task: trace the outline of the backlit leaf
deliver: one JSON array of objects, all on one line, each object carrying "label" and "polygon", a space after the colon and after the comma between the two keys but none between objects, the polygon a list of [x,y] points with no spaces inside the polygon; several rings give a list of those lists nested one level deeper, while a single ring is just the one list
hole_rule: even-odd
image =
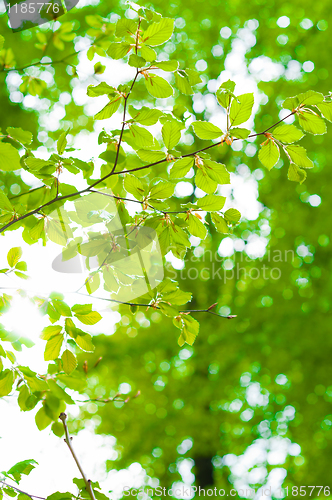
[{"label": "backlit leaf", "polygon": [[325,121],[319,116],[315,114],[307,112],[299,113],[299,124],[305,131],[315,135],[321,135],[326,133],[327,129]]},{"label": "backlit leaf", "polygon": [[0,142],[0,170],[7,171],[13,171],[21,168],[20,161],[20,157],[18,152],[11,144]]},{"label": "backlit leaf", "polygon": [[231,125],[236,126],[241,124],[247,121],[250,117],[252,112],[252,108],[254,103],[254,97],[253,93],[249,93],[238,96],[238,101],[234,99],[231,105],[230,111],[230,115]]},{"label": "backlit leaf", "polygon": [[45,361],[53,360],[58,359],[61,348],[63,341],[63,335],[57,335],[48,340],[47,342],[44,354],[44,357]]},{"label": "backlit leaf", "polygon": [[153,74],[150,74],[148,78],[145,80],[145,84],[148,91],[153,97],[160,98],[167,98],[173,96],[173,89],[169,83],[164,79],[160,77]]},{"label": "backlit leaf", "polygon": [[267,143],[262,146],[258,154],[258,157],[261,163],[269,170],[275,166],[278,161],[280,157],[280,151],[278,146],[274,141],[270,139]]},{"label": "backlit leaf", "polygon": [[162,18],[159,23],[155,22],[148,27],[143,36],[143,41],[151,46],[157,46],[162,44],[168,40],[171,36],[173,32],[174,28],[174,20],[169,18]]},{"label": "backlit leaf", "polygon": [[273,136],[274,137],[278,140],[285,143],[291,143],[295,142],[299,140],[304,136],[303,132],[293,125],[282,125],[277,127],[271,132]]},{"label": "backlit leaf", "polygon": [[192,127],[193,127],[195,133],[200,139],[209,140],[220,138],[223,133],[221,129],[211,123],[202,121],[197,121],[192,123]]},{"label": "backlit leaf", "polygon": [[165,145],[168,150],[172,150],[177,145],[181,138],[181,133],[182,125],[177,122],[178,121],[172,120],[170,121],[166,121],[163,126],[162,129],[162,134],[163,140]]}]

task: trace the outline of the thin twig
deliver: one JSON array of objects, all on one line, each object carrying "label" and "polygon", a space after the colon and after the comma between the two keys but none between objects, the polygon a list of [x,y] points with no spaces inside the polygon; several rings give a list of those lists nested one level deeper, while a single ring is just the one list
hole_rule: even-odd
[{"label": "thin twig", "polygon": [[[92,298],[99,300],[116,303],[121,305],[125,305],[141,307],[157,309],[161,308],[155,303],[143,303],[123,302],[115,299],[111,299],[102,297],[94,297]],[[212,314],[221,318],[229,319],[233,319],[237,317],[236,315],[223,316],[216,313],[211,310],[212,306],[210,308],[204,309],[193,309],[179,310],[179,313],[192,313],[190,312],[199,313],[207,313]],[[90,295],[79,292],[71,292],[80,295],[90,297]],[[214,306],[216,305],[218,304],[214,304]]]},{"label": "thin twig", "polygon": [[43,497],[42,497],[30,494],[16,487],[9,484],[4,481],[0,480],[0,484],[1,483],[6,487],[13,489],[18,492],[22,494],[24,494],[32,499],[34,498],[42,500],[47,500]]},{"label": "thin twig", "polygon": [[[116,172],[115,171],[118,161],[119,155],[125,124],[125,120],[127,101],[135,83],[139,73],[137,69],[137,72],[130,89],[125,98],[125,101],[122,127],[118,144],[116,156],[112,171],[83,190],[58,197],[23,215],[15,218],[0,228],[0,233],[1,233],[14,224],[30,216],[38,213],[42,209],[53,204],[53,203],[69,199],[76,196],[86,193],[91,192],[94,187],[108,178],[113,175],[125,174],[145,169],[166,162],[167,158],[156,162],[129,170],[124,170]],[[248,138],[253,138],[264,134],[297,112],[294,109],[290,114],[281,119],[273,125],[259,133],[249,135]],[[214,143],[199,150],[180,156],[183,158],[192,156],[217,146],[223,144],[224,140]],[[234,137],[234,141],[241,140]]]},{"label": "thin twig", "polygon": [[42,66],[47,66],[57,64],[65,63],[65,61],[71,57],[76,55],[83,51],[75,51],[70,54],[59,60],[46,62],[42,62],[40,59],[38,62],[29,64],[18,68],[17,67],[9,68],[4,68],[0,69],[0,73],[5,72],[3,73],[7,73],[11,71],[19,71],[17,72],[23,71],[31,67]]},{"label": "thin twig", "polygon": [[87,491],[92,500],[96,500],[95,497],[91,483],[91,480],[87,478],[82,468],[73,448],[71,442],[71,438],[69,435],[69,433],[66,421],[67,420],[67,416],[65,413],[61,413],[59,417],[63,424],[65,433],[65,441],[71,453],[80,472],[84,481],[86,488]]}]

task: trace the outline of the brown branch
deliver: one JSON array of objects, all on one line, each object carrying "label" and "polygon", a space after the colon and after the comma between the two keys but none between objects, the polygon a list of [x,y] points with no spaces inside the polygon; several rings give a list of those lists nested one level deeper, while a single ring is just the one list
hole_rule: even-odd
[{"label": "brown branch", "polygon": [[31,67],[42,66],[47,66],[57,64],[65,63],[65,61],[71,57],[76,55],[83,51],[82,50],[80,51],[76,51],[70,54],[59,60],[47,62],[41,62],[41,60],[37,61],[39,62],[29,64],[18,68],[16,67],[12,68],[8,68],[2,67],[4,68],[0,69],[0,73],[7,73],[11,71],[16,71],[20,72]]},{"label": "brown branch", "polygon": [[78,400],[76,401],[80,403],[97,402],[104,403],[119,402],[128,403],[131,399],[135,399],[140,396],[141,392],[139,389],[136,394],[133,396],[128,396],[125,400],[120,397],[124,395],[120,393],[118,393],[112,398],[103,399],[101,398],[97,398],[89,399],[81,401],[82,400]]},{"label": "brown branch", "polygon": [[42,500],[47,500],[43,497],[42,497],[30,494],[16,487],[9,484],[4,481],[0,480],[0,484],[1,482],[5,487],[13,489],[16,491],[29,497],[32,499],[34,498]]},{"label": "brown branch", "polygon": [[65,413],[61,413],[59,417],[63,424],[65,433],[65,441],[72,455],[85,483],[86,489],[91,499],[92,500],[96,500],[95,497],[91,483],[91,480],[87,478],[82,468],[78,459],[72,446],[71,441],[72,438],[70,437],[66,421],[67,420],[67,416]]},{"label": "brown branch", "polygon": [[[113,175],[117,175],[129,173],[142,170],[166,162],[167,158],[156,162],[129,170],[126,170],[115,172],[118,161],[120,147],[125,125],[124,120],[122,126],[116,157],[112,171],[83,190],[56,198],[29,212],[12,220],[0,228],[0,233],[1,233],[14,224],[28,217],[37,213],[44,208],[51,205],[56,202],[69,199],[91,191],[93,187],[94,187],[108,178]],[[259,133],[249,135],[248,138],[253,138],[262,135],[297,112],[294,110],[288,115],[263,131]],[[222,144],[224,141],[222,140],[218,142],[196,151],[180,156],[183,158],[192,156]],[[129,92],[125,98],[125,102],[124,117],[125,115],[127,101],[135,83],[138,75],[138,70]],[[241,140],[235,137],[234,141]]]},{"label": "brown branch", "polygon": [[[125,305],[141,307],[157,309],[162,309],[155,304],[147,303],[141,303],[125,302],[114,299],[110,299],[102,297],[93,297],[96,299],[116,303],[121,305]],[[229,319],[233,319],[237,317],[236,315],[223,316],[216,313],[211,310],[212,306],[208,307],[210,308],[204,309],[193,309],[179,310],[179,313],[192,313],[190,312],[199,313],[203,313],[201,312],[212,314],[221,318]],[[71,292],[80,295],[90,297],[90,295],[78,292]],[[218,304],[214,304],[214,306],[216,305]]]}]

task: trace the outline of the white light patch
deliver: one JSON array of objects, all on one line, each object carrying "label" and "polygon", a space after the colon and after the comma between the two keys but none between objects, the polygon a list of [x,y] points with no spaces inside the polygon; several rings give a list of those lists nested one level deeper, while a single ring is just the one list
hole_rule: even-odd
[{"label": "white light patch", "polygon": [[321,197],[318,195],[314,194],[314,195],[309,196],[308,200],[309,204],[313,207],[316,207],[320,205],[321,203]]}]

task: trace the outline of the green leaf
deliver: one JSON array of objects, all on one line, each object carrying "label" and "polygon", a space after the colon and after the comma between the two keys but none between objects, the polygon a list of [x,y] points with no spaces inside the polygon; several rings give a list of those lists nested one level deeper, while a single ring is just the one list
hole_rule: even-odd
[{"label": "green leaf", "polygon": [[172,304],[173,305],[181,305],[185,304],[191,300],[192,298],[192,293],[188,292],[185,292],[179,289],[176,289],[176,290],[168,292],[169,293],[163,293],[163,299]]},{"label": "green leaf", "polygon": [[209,212],[218,211],[222,209],[225,203],[226,199],[225,197],[211,194],[212,195],[207,195],[203,198],[199,198],[197,202],[197,206],[205,211]]},{"label": "green leaf", "polygon": [[178,309],[177,309],[174,307],[165,302],[161,302],[163,301],[159,302],[159,307],[162,313],[167,316],[169,317],[173,317],[178,315]]},{"label": "green leaf", "polygon": [[60,401],[62,400],[66,402],[68,404],[74,404],[74,402],[72,399],[54,380],[50,379],[48,382],[50,391],[51,391],[52,395],[59,399]]},{"label": "green leaf", "polygon": [[93,344],[91,338],[92,340],[91,335],[87,334],[83,335],[78,335],[75,337],[75,341],[80,348],[85,351],[89,352],[93,352],[95,348]]},{"label": "green leaf", "polygon": [[22,273],[18,271],[14,271],[14,274],[20,278],[23,279],[28,279],[29,277],[23,273]]},{"label": "green leaf", "polygon": [[303,183],[307,176],[306,171],[300,168],[296,165],[293,163],[291,163],[288,170],[288,179],[292,181],[298,182],[301,184]]},{"label": "green leaf", "polygon": [[322,114],[328,121],[332,122],[332,102],[322,102],[317,105],[317,106],[319,110],[320,110]]},{"label": "green leaf", "polygon": [[35,417],[35,419],[37,427],[40,431],[45,429],[46,428],[52,423],[52,419],[46,414],[44,406],[41,408],[40,408]]},{"label": "green leaf", "polygon": [[236,209],[231,208],[231,209],[226,210],[225,214],[224,212],[224,217],[227,222],[237,224],[239,221],[241,217],[241,213]]},{"label": "green leaf", "polygon": [[36,241],[39,239],[43,232],[45,227],[45,220],[44,218],[37,221],[36,220],[36,224],[30,229],[29,233],[31,238]]},{"label": "green leaf", "polygon": [[90,277],[86,283],[86,288],[88,292],[90,295],[96,291],[99,288],[100,284],[100,277],[99,273],[97,273]]},{"label": "green leaf", "polygon": [[[32,392],[37,392],[44,391],[48,390],[48,386],[46,382],[38,377],[36,375],[33,371],[33,376],[31,376],[25,375],[25,379],[29,387]],[[24,373],[22,369],[20,370]]]},{"label": "green leaf", "polygon": [[323,94],[310,90],[308,91],[287,99],[283,102],[282,106],[283,108],[293,110],[299,106],[314,105],[318,104],[323,101],[324,97]]},{"label": "green leaf", "polygon": [[309,90],[304,93],[302,93],[297,96],[300,105],[315,105],[323,101],[324,97],[321,93],[311,90]]},{"label": "green leaf", "polygon": [[178,69],[179,64],[178,61],[172,60],[170,61],[153,61],[153,66],[155,66],[164,71],[172,72]]},{"label": "green leaf", "polygon": [[56,311],[62,316],[68,317],[72,316],[70,307],[64,302],[62,300],[54,299],[52,303]]},{"label": "green leaf", "polygon": [[132,117],[136,122],[141,124],[142,125],[148,126],[156,124],[162,114],[161,110],[156,109],[152,109],[144,106],[142,108],[138,110],[132,107],[129,108],[129,112]]},{"label": "green leaf", "polygon": [[92,310],[92,304],[75,304],[71,309],[75,314],[79,314],[84,315],[90,313]]},{"label": "green leaf", "polygon": [[[46,500],[70,500],[74,497],[76,496],[71,493],[67,492],[64,493],[56,492],[46,498]],[[60,436],[57,437],[61,437],[62,433]],[[53,425],[52,428],[53,430]],[[62,424],[61,425],[62,427]]]},{"label": "green leaf", "polygon": [[180,336],[178,340],[178,343],[181,347],[185,343],[190,344],[188,345],[193,345],[194,342],[199,332],[199,328],[200,326],[198,321],[193,318],[189,315],[182,315],[183,328]]},{"label": "green leaf", "polygon": [[219,103],[222,107],[226,108],[230,105],[232,97],[233,98],[237,99],[236,98],[234,94],[235,86],[235,82],[229,80],[221,84],[221,85],[217,91],[216,94],[217,99]]},{"label": "green leaf", "polygon": [[7,255],[7,261],[9,266],[14,268],[22,256],[22,249],[19,247],[14,247],[10,249]]},{"label": "green leaf", "polygon": [[233,137],[240,139],[245,139],[249,136],[250,132],[250,130],[243,128],[232,128],[230,131],[230,135]]},{"label": "green leaf", "polygon": [[136,199],[140,200],[142,199],[145,192],[143,185],[140,179],[139,179],[133,175],[127,173],[124,179],[124,187],[127,192],[132,194]]},{"label": "green leaf", "polygon": [[0,171],[13,171],[21,168],[20,161],[20,157],[18,151],[11,144],[0,142]]},{"label": "green leaf", "polygon": [[145,78],[145,84],[148,91],[153,97],[160,98],[167,98],[173,96],[173,89],[169,83],[164,79],[160,77],[153,74],[150,74],[146,80]]},{"label": "green leaf", "polygon": [[59,155],[62,155],[64,152],[67,145],[67,135],[69,131],[69,128],[68,130],[63,132],[60,136],[57,142],[57,151]]},{"label": "green leaf", "polygon": [[190,95],[194,94],[194,92],[189,82],[189,79],[187,75],[179,72],[175,72],[175,83],[178,89],[182,94],[186,95]]},{"label": "green leaf", "polygon": [[294,145],[286,147],[286,150],[290,157],[293,162],[300,167],[305,168],[313,168],[314,164],[313,163],[307,156],[307,154],[306,149],[301,146],[297,145]]},{"label": "green leaf", "polygon": [[174,192],[174,184],[171,183],[167,181],[160,181],[154,185],[150,191],[149,195],[149,199],[153,200],[155,199],[159,200],[160,199],[164,199],[168,198],[172,196]]},{"label": "green leaf", "polygon": [[6,396],[11,392],[14,379],[13,377],[13,373],[11,370],[7,369],[3,371],[2,371],[0,375],[0,397],[2,397]]},{"label": "green leaf", "polygon": [[107,55],[116,60],[123,58],[132,48],[132,47],[133,46],[128,43],[120,42],[115,42],[111,43],[107,51]]},{"label": "green leaf", "polygon": [[259,152],[258,157],[261,163],[269,170],[277,163],[280,157],[280,151],[278,145],[271,139],[269,139],[267,143],[262,146]]},{"label": "green leaf", "polygon": [[44,340],[48,340],[57,335],[59,335],[62,330],[62,326],[58,325],[51,325],[47,327],[45,327],[42,331],[42,335],[41,333],[40,338]]},{"label": "green leaf", "polygon": [[19,462],[12,467],[11,468],[8,472],[8,474],[12,475],[18,483],[21,479],[22,474],[27,475],[29,475],[31,471],[35,468],[34,464],[38,465],[38,464],[35,460],[31,459],[30,460],[26,460]]},{"label": "green leaf", "polygon": [[175,161],[170,171],[170,177],[171,179],[176,178],[183,178],[189,171],[193,165],[194,161],[193,157],[186,157]]},{"label": "green leaf", "polygon": [[238,96],[238,101],[234,99],[231,105],[230,111],[230,115],[231,125],[234,126],[239,125],[247,121],[250,117],[252,112],[252,108],[254,103],[254,93],[241,94],[243,95]]},{"label": "green leaf", "polygon": [[186,74],[188,78],[189,84],[192,86],[197,84],[202,83],[202,80],[198,72],[198,71],[195,70],[190,68],[186,68],[185,71]]},{"label": "green leaf", "polygon": [[5,194],[1,188],[0,189],[0,210],[3,210],[12,213],[14,212],[14,209],[11,203],[8,198]]},{"label": "green leaf", "polygon": [[106,105],[102,110],[97,113],[94,117],[97,120],[101,120],[110,118],[118,109],[121,103],[121,96],[120,96],[113,100]]},{"label": "green leaf", "polygon": [[11,127],[7,127],[6,131],[8,135],[19,142],[23,144],[29,145],[32,141],[33,136],[31,132],[23,130],[22,128]]},{"label": "green leaf", "polygon": [[223,164],[210,160],[204,159],[204,168],[209,177],[219,184],[230,184],[230,175],[226,168]]},{"label": "green leaf", "polygon": [[61,359],[63,364],[63,368],[66,374],[69,375],[76,369],[77,365],[77,360],[75,356],[72,352],[67,349],[62,353]]},{"label": "green leaf", "polygon": [[128,64],[133,67],[140,68],[146,65],[146,61],[144,58],[139,56],[135,54],[131,54],[129,58]]},{"label": "green leaf", "polygon": [[74,390],[79,391],[85,390],[84,389],[86,385],[86,381],[80,377],[82,376],[80,375],[75,377],[74,375],[68,376],[70,375],[59,375],[58,374],[57,379],[61,382],[67,387]]},{"label": "green leaf", "polygon": [[157,46],[162,44],[168,40],[171,36],[173,32],[174,28],[174,20],[169,18],[162,18],[159,23],[155,22],[150,25],[145,32],[142,38],[144,43],[148,43],[151,46]]},{"label": "green leaf", "polygon": [[97,97],[102,95],[109,94],[113,95],[115,90],[114,87],[109,86],[106,82],[102,82],[95,86],[91,85],[88,86],[87,91],[87,95],[90,97]]},{"label": "green leaf", "polygon": [[182,124],[181,124],[174,120],[170,120],[172,121],[166,121],[163,126],[162,129],[162,134],[163,140],[165,145],[168,150],[172,150],[177,145],[181,138],[181,134]]},{"label": "green leaf", "polygon": [[4,38],[1,34],[0,37],[0,50],[1,50],[4,44],[5,39]]},{"label": "green leaf", "polygon": [[[56,436],[61,438],[64,434],[64,430],[63,425],[59,422],[53,422],[51,428],[52,431]],[[51,497],[46,497],[49,498]]]},{"label": "green leaf", "polygon": [[195,176],[195,182],[197,187],[201,189],[205,192],[209,194],[213,194],[217,188],[218,187],[218,183],[210,177],[207,173],[205,169],[201,168],[196,171],[197,172]]},{"label": "green leaf", "polygon": [[206,140],[210,140],[220,138],[223,133],[221,129],[211,123],[203,121],[197,121],[192,123],[192,126],[196,135],[201,139]]},{"label": "green leaf", "polygon": [[188,217],[189,223],[188,229],[190,233],[191,234],[204,240],[207,234],[207,230],[203,223],[201,221],[197,216],[190,213]]},{"label": "green leaf", "polygon": [[151,48],[144,44],[143,44],[141,48],[141,55],[145,60],[150,62],[155,60],[157,55],[154,49]]},{"label": "green leaf", "polygon": [[32,408],[29,407],[28,401],[28,397],[29,399],[31,395],[30,391],[26,385],[22,385],[22,386],[20,389],[18,399],[18,404],[21,410],[24,411],[28,411]]},{"label": "green leaf", "polygon": [[23,261],[16,263],[15,269],[22,271],[27,271],[27,263]]},{"label": "green leaf", "polygon": [[116,25],[116,29],[115,33],[116,37],[120,38],[129,36],[129,39],[132,39],[132,35],[136,34],[137,27],[137,23],[135,20],[123,18],[120,18],[117,23]]},{"label": "green leaf", "polygon": [[32,170],[39,170],[45,167],[52,165],[54,165],[54,162],[51,160],[44,160],[37,158],[31,157],[24,159],[25,164]]},{"label": "green leaf", "polygon": [[321,135],[326,133],[327,129],[325,121],[319,116],[315,114],[307,112],[301,112],[298,117],[299,117],[299,124],[305,131],[315,135]]},{"label": "green leaf", "polygon": [[44,360],[47,361],[58,359],[60,352],[63,341],[63,335],[57,335],[48,340],[47,342],[44,354]]},{"label": "green leaf", "polygon": [[142,148],[149,147],[153,146],[154,140],[154,139],[151,133],[147,130],[146,129],[135,124],[130,125],[130,133],[131,137],[134,141],[138,148]]},{"label": "green leaf", "polygon": [[102,316],[96,311],[92,311],[86,314],[75,314],[75,317],[82,323],[86,325],[93,325],[100,321],[102,318]]},{"label": "green leaf", "polygon": [[70,227],[62,221],[52,220],[50,220],[48,225],[47,234],[48,238],[55,243],[59,244],[60,245],[65,246],[67,242],[67,239],[71,237],[72,233]]},{"label": "green leaf", "polygon": [[299,140],[304,136],[303,132],[293,125],[282,125],[275,128],[272,133],[273,137],[282,142],[287,143],[291,143],[295,142]]},{"label": "green leaf", "polygon": [[162,161],[166,156],[164,152],[160,151],[152,151],[141,149],[136,151],[137,154],[141,160],[147,163],[154,163],[160,161]]},{"label": "green leaf", "polygon": [[229,233],[229,229],[227,224],[224,218],[221,216],[215,213],[211,213],[211,219],[216,228],[218,232],[223,233]]}]

